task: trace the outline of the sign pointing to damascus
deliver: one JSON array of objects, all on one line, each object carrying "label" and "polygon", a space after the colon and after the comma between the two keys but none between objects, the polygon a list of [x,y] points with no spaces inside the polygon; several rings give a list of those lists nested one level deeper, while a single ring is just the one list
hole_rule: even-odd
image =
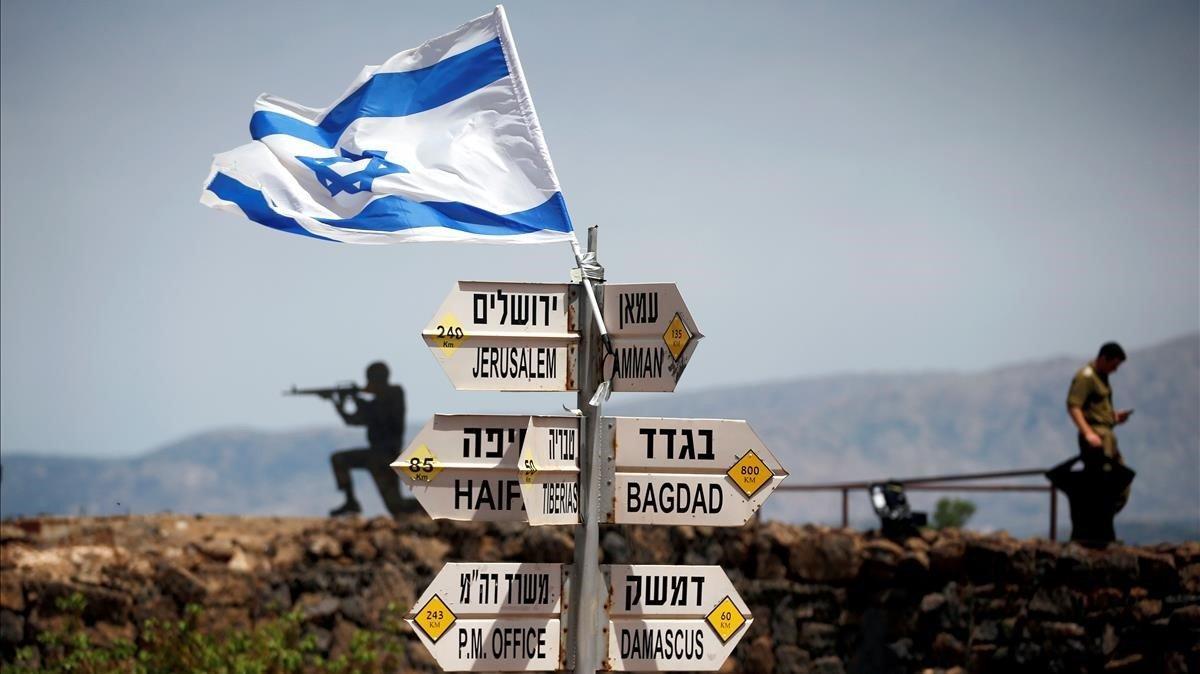
[{"label": "sign pointing to damascus", "polygon": [[601,566],[608,579],[610,596],[607,669],[619,671],[709,671],[719,669],[753,622],[750,611],[720,566],[614,565]]}]

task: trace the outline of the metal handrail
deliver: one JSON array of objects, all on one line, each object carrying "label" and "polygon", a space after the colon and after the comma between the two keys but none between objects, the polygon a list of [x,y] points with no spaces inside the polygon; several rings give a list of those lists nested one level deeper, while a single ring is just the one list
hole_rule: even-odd
[{"label": "metal handrail", "polygon": [[907,490],[922,491],[1001,492],[1049,492],[1049,539],[1053,541],[1057,539],[1057,490],[1050,484],[1041,485],[1025,484],[995,484],[973,485],[951,483],[1014,477],[1045,476],[1046,469],[1021,469],[1017,470],[956,474],[864,481],[806,484],[785,484],[778,487],[775,491],[841,491],[842,500],[842,528],[849,527],[849,494],[851,490],[868,489],[871,485],[889,482],[902,484]]}]

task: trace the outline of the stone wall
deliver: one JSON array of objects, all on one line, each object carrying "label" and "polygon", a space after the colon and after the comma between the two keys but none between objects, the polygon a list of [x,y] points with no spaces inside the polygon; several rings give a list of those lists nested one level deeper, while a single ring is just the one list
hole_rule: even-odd
[{"label": "stone wall", "polygon": [[[755,620],[723,672],[903,672],[961,667],[971,671],[1200,672],[1200,542],[1140,548],[1118,546],[1100,553],[1073,545],[952,531],[895,542],[854,531],[770,523],[736,529],[693,527],[610,527],[601,532],[606,563],[721,564],[753,611]],[[399,521],[216,517],[159,515],[142,517],[17,520],[0,524],[0,655],[7,663],[18,647],[37,643],[37,634],[60,623],[55,599],[78,592],[88,600],[84,621],[95,639],[136,638],[145,619],[177,617],[189,602],[204,606],[202,628],[214,632],[247,627],[291,609],[299,610],[322,651],[335,656],[345,651],[357,629],[377,629],[392,610],[406,611],[445,561],[570,562],[572,550],[569,528],[436,523],[421,515]],[[408,671],[439,671],[414,636],[406,649]]]}]

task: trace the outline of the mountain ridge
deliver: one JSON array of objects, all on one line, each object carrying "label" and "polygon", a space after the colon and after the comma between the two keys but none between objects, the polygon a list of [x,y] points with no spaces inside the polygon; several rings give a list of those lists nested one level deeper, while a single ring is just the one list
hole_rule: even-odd
[{"label": "mountain ridge", "polygon": [[[745,418],[790,471],[791,484],[1021,468],[1046,468],[1076,453],[1074,433],[1063,407],[1067,383],[1086,359],[1059,356],[980,371],[861,373],[785,379],[614,402],[604,409],[610,415]],[[275,432],[241,426],[200,432],[139,455],[109,459],[4,452],[4,489],[0,491],[0,514],[65,513],[113,514],[154,511],[319,515],[337,502],[327,456],[334,449],[364,445],[361,429],[316,426]],[[1125,519],[1158,522],[1180,518],[1200,522],[1200,332],[1131,352],[1129,361],[1114,377],[1116,405],[1137,407],[1137,415],[1119,433],[1127,462],[1140,472]],[[1027,532],[1045,530],[1046,510],[1044,496],[971,495],[980,507],[975,524]],[[767,516],[792,521],[833,521],[839,514],[836,494],[778,494],[767,503]],[[359,490],[370,513],[382,510],[372,484],[360,476]],[[853,499],[852,521],[872,518],[864,497]],[[912,494],[915,506],[928,509],[940,494]],[[407,438],[414,437],[421,424],[410,424]]]}]

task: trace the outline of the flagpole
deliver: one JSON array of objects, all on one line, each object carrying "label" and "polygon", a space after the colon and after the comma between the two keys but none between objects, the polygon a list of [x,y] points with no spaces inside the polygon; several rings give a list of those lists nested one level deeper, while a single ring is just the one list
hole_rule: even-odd
[{"label": "flagpole", "polygon": [[[574,236],[570,239],[576,260],[581,272],[582,282],[585,288],[600,337],[608,342],[608,335],[600,308],[591,279],[584,273],[585,259],[585,254],[582,250],[578,240]],[[589,240],[594,239],[594,231],[598,228],[594,226],[589,229]],[[594,249],[591,253],[590,266],[596,265]]]}]

